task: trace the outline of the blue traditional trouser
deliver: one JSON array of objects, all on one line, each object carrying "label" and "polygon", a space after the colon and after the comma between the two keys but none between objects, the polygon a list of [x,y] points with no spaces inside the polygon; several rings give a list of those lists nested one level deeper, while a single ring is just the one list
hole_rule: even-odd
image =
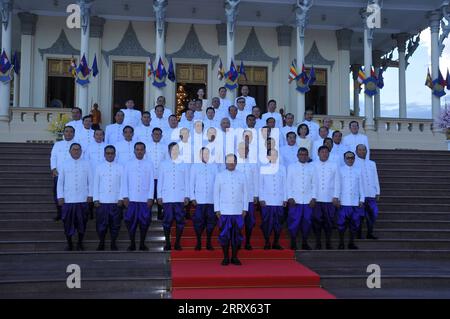
[{"label": "blue traditional trouser", "polygon": [[241,231],[244,225],[244,218],[240,215],[221,215],[219,219],[218,224],[220,229],[219,240],[221,246],[227,246],[231,243],[231,247],[238,247],[241,245],[243,238]]},{"label": "blue traditional trouser", "polygon": [[305,242],[309,235],[311,229],[313,208],[311,208],[309,204],[296,204],[289,208],[287,223],[288,224],[288,228],[291,238],[296,238],[300,228],[301,228],[302,232],[302,238]]},{"label": "blue traditional trouser", "polygon": [[275,236],[279,236],[281,232],[282,226],[284,219],[284,206],[265,206],[261,208],[262,220],[261,229],[263,233],[265,239],[268,241],[273,230]]},{"label": "blue traditional trouser", "polygon": [[115,241],[118,237],[120,229],[122,217],[122,209],[116,204],[108,203],[110,204],[101,204],[96,210],[96,227],[97,233],[100,239],[100,240],[104,240],[109,228],[111,236],[111,240]]},{"label": "blue traditional trouser", "polygon": [[184,203],[163,203],[163,214],[164,212],[163,221],[163,227],[165,231],[170,231],[170,229],[175,219],[177,231],[183,231],[185,223],[185,216]]},{"label": "blue traditional trouser", "polygon": [[62,219],[66,237],[72,237],[76,232],[81,235],[84,235],[88,219],[88,204],[85,202],[81,203],[65,203],[62,207]]},{"label": "blue traditional trouser", "polygon": [[348,226],[349,226],[351,234],[354,235],[356,234],[360,226],[361,211],[362,209],[356,206],[341,206],[338,214],[337,225],[339,232],[345,232]]},{"label": "blue traditional trouser", "polygon": [[317,239],[320,239],[322,228],[325,232],[326,240],[330,240],[333,226],[333,222],[335,217],[336,208],[334,207],[332,203],[324,202],[316,202],[316,205],[313,211],[312,221],[313,229]]},{"label": "blue traditional trouser", "polygon": [[124,216],[124,220],[128,230],[129,234],[131,240],[134,240],[137,228],[139,225],[141,237],[146,234],[151,224],[151,211],[148,207],[146,202],[130,202],[125,212]]},{"label": "blue traditional trouser", "polygon": [[214,211],[214,204],[197,204],[195,211],[195,214],[193,218],[194,229],[198,235],[202,234],[206,227],[207,234],[211,234],[213,231],[217,223],[217,219],[216,215]]}]

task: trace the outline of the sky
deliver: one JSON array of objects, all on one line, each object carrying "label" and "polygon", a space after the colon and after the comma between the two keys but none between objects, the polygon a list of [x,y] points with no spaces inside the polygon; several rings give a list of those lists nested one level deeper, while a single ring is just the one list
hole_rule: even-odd
[{"label": "sky", "polygon": [[[422,118],[431,119],[431,90],[424,85],[427,73],[427,68],[431,68],[431,44],[430,29],[428,28],[421,32],[420,37],[420,44],[414,54],[409,60],[409,65],[406,72],[407,100],[407,118]],[[391,67],[383,74],[385,86],[381,91],[381,117],[398,117],[399,94],[398,93],[398,68]],[[448,67],[450,70],[450,42],[448,38],[444,41],[445,47],[443,53],[440,59],[440,70],[445,78]],[[450,91],[447,95],[441,98],[441,104],[443,108],[447,104],[450,108]],[[361,115],[364,115],[364,88],[360,95],[360,103]],[[353,107],[353,86],[351,83],[351,104]],[[392,59],[397,60],[399,55],[395,51]]]}]

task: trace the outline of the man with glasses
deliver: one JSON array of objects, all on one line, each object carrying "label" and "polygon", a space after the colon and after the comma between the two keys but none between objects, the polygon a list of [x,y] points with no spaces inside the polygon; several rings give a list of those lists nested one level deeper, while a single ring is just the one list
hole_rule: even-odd
[{"label": "man with glasses", "polygon": [[349,227],[350,235],[348,249],[359,249],[354,243],[354,239],[360,225],[361,210],[362,210],[364,203],[364,194],[363,183],[360,169],[354,165],[355,161],[355,154],[349,151],[344,154],[345,166],[341,167],[340,174],[341,185],[340,190],[340,204],[337,222],[337,225],[339,233],[339,244],[338,249],[344,249],[344,237],[347,227]]}]

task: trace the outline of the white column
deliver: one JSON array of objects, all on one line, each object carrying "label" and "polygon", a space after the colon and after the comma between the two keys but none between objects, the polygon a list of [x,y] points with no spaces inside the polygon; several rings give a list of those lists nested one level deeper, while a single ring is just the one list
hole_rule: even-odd
[{"label": "white column", "polygon": [[[4,50],[11,62],[12,59],[11,53],[12,39],[12,12],[13,0],[1,0],[0,4],[0,8],[2,21],[2,53]],[[0,121],[9,121],[10,94],[11,83],[10,82],[6,83],[0,83]]]},{"label": "white column", "polygon": [[19,92],[20,84],[20,73],[18,74],[14,73],[14,84],[13,101],[13,107],[18,107],[19,105],[19,98],[20,90]]},{"label": "white column", "polygon": [[32,107],[33,88],[32,81],[33,77],[34,55],[35,38],[36,24],[38,19],[38,15],[22,12],[18,14],[18,16],[21,22],[21,71],[22,74],[27,76],[21,76],[19,85],[20,89],[19,98],[19,107]]},{"label": "white column", "polygon": [[[225,10],[227,25],[227,67],[226,72],[230,69],[232,59],[237,69],[236,61],[234,61],[235,49],[236,22],[238,13],[238,7],[241,0],[225,0],[226,7],[225,5]],[[236,89],[228,93],[228,97],[234,105],[234,101],[237,95],[237,87]]]},{"label": "white column", "polygon": [[353,31],[348,29],[342,29],[336,31],[336,35],[338,47],[338,63],[339,81],[338,85],[339,87],[339,115],[348,115],[350,107],[350,91],[349,87],[350,79],[349,69],[350,63],[350,52],[351,42]]},{"label": "white column", "polygon": [[[378,87],[377,89],[377,93],[374,97],[374,118],[380,118],[381,116],[381,91]],[[373,62],[375,74],[378,76],[380,70],[381,64],[381,57],[383,54],[383,52],[378,50],[374,50],[373,53]]]},{"label": "white column", "polygon": [[[431,34],[431,76],[433,80],[437,79],[439,71],[439,60],[440,58],[439,41],[440,21],[442,17],[441,12],[432,12],[429,17]],[[439,117],[440,111],[441,106],[440,99],[433,94],[431,94],[432,98],[432,118],[435,119]]]},{"label": "white column", "polygon": [[[168,69],[168,66],[165,61],[165,35],[166,29],[165,20],[167,4],[168,4],[167,0],[154,0],[153,8],[154,10],[156,20],[155,24],[156,34],[156,54],[154,63],[154,67],[156,70],[158,64],[160,57]],[[152,100],[154,105],[158,96],[164,96],[164,88],[158,88],[152,85]],[[152,108],[153,104],[149,107]]]},{"label": "white column", "polygon": [[[89,49],[90,27],[90,7],[92,3],[87,0],[79,0],[78,4],[79,4],[81,11],[81,38],[80,53],[79,64],[83,56],[84,55],[90,68],[93,62],[89,58]],[[78,85],[79,93],[78,107],[82,108],[83,116],[88,114],[90,110],[89,105],[89,84],[85,86]],[[92,76],[89,80],[92,81]]]},{"label": "white column", "polygon": [[107,78],[108,74],[103,74],[102,69],[102,58],[101,58],[103,30],[105,19],[98,17],[94,16],[90,18],[90,54],[89,56],[90,66],[92,66],[95,56],[97,57],[97,62],[99,73],[95,79],[92,75],[89,90],[89,99],[88,97],[89,107],[88,111],[89,113],[94,103],[99,103],[101,111],[106,109],[108,106],[100,104],[101,98],[101,80]]},{"label": "white column", "polygon": [[357,64],[353,64],[352,66],[353,84],[353,98],[354,114],[355,116],[359,116],[360,112],[359,95],[360,94],[359,89],[358,75],[361,65]]},{"label": "white column", "polygon": [[[305,61],[304,60],[305,51],[304,44],[304,40],[307,23],[309,9],[312,7],[313,1],[309,0],[304,0],[300,1],[297,1],[296,10],[297,48],[297,71],[300,72]],[[299,122],[303,121],[304,117],[305,107],[305,95],[297,92],[297,118]]]},{"label": "white column", "polygon": [[399,58],[399,118],[406,118],[407,116],[406,88],[406,43],[410,36],[409,34],[405,33],[401,33],[394,36],[397,42]]},{"label": "white column", "polygon": [[[373,33],[373,29],[368,29],[366,24],[364,21],[364,56],[365,74],[367,78],[371,76],[372,58],[372,49]],[[374,120],[373,113],[374,115],[373,104],[373,98],[364,93],[365,99],[365,116],[366,120],[365,125],[365,130],[374,130]]]},{"label": "white column", "polygon": [[[280,26],[276,28],[277,32],[277,35],[280,57],[279,65],[290,65],[292,61],[289,61],[289,53],[291,45],[292,36],[292,32],[293,28],[289,26]],[[278,103],[279,107],[284,109],[286,113],[291,113],[295,110],[292,110],[289,101],[289,87],[290,86],[286,85],[287,81],[285,70],[281,69],[278,73],[279,73],[279,90],[280,94]]]}]

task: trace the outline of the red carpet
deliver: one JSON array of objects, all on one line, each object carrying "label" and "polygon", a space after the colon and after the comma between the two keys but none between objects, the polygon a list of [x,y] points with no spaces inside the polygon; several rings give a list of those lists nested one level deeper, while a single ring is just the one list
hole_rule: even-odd
[{"label": "red carpet", "polygon": [[[221,262],[223,255],[217,238],[219,231],[215,230],[212,243],[216,250],[212,251],[206,250],[206,234],[202,237],[202,251],[195,251],[196,240],[194,228],[191,220],[187,220],[181,244],[184,250],[171,252],[172,287],[172,298],[177,299],[334,299],[335,297],[320,287],[320,279],[319,275],[296,261],[294,252],[288,249],[290,242],[286,233],[281,235],[280,244],[286,249],[282,250],[263,250],[264,242],[263,236],[259,227],[261,221],[257,213],[257,223],[254,229],[251,242],[254,249],[250,251],[240,249],[238,256],[242,262],[242,266],[231,265],[222,267]],[[172,231],[173,242],[175,238],[175,226]]]}]

